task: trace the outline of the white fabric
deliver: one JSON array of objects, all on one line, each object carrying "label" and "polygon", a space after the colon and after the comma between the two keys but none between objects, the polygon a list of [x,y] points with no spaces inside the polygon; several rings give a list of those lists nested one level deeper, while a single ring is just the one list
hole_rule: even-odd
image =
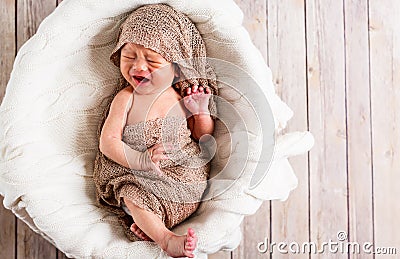
[{"label": "white fabric", "polygon": [[[93,163],[97,147],[96,131],[101,113],[117,82],[118,71],[108,59],[116,38],[119,24],[126,13],[144,4],[166,3],[189,16],[199,29],[206,43],[209,57],[226,60],[242,68],[254,78],[268,99],[275,123],[276,133],[282,131],[293,112],[275,94],[270,71],[242,25],[243,14],[232,0],[120,0],[116,1],[106,0],[64,0],[56,10],[42,22],[37,33],[19,50],[0,111],[0,194],[4,196],[4,206],[10,209],[34,230],[42,235],[70,257],[78,258],[168,258],[157,245],[147,242],[128,242],[114,216],[96,207],[94,185],[92,181]],[[229,190],[211,200],[203,202],[196,215],[174,229],[176,233],[184,233],[189,225],[197,231],[199,242],[196,253],[199,258],[205,258],[207,253],[212,253],[222,249],[234,249],[240,242],[240,224],[244,216],[255,213],[263,200],[287,198],[291,190],[297,186],[297,180],[287,160],[288,156],[303,153],[311,148],[313,141],[311,134],[298,132],[279,137],[276,142],[276,152],[268,174],[256,188],[249,190],[249,179],[260,157],[260,131],[253,127],[249,118],[248,131],[234,130],[232,134],[248,136],[253,153],[242,177],[236,181],[230,173],[244,161],[233,152],[227,172],[218,182],[232,184]],[[226,135],[217,133],[215,137],[219,146],[217,157],[213,162],[213,170],[217,170],[227,159],[225,147]],[[221,86],[221,97],[234,100],[235,94],[227,87]],[[244,116],[248,111],[236,100],[233,104]],[[234,79],[240,75],[226,75]],[[216,67],[217,73],[223,69]],[[210,191],[219,191],[216,187]]]}]

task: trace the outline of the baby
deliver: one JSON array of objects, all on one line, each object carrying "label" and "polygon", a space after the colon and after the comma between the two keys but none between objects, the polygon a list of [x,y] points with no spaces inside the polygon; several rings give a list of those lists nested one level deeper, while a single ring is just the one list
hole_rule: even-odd
[{"label": "baby", "polygon": [[[100,151],[96,158],[94,178],[99,203],[119,215],[121,223],[130,230],[125,232],[131,240],[139,239],[156,242],[170,257],[192,257],[197,244],[197,238],[193,229],[189,228],[184,236],[175,235],[170,229],[190,216],[197,208],[205,188],[210,167],[197,142],[204,136],[214,133],[214,122],[210,110],[215,114],[215,104],[212,100],[212,95],[217,93],[215,78],[211,68],[205,61],[205,47],[200,35],[193,24],[186,16],[163,4],[143,6],[134,11],[121,26],[118,43],[111,56],[111,60],[119,67],[126,84],[124,88],[118,92],[112,101],[106,118],[102,126],[99,144]],[[196,73],[204,76],[197,79],[187,77]],[[182,61],[189,58],[196,60],[189,61]]]}]

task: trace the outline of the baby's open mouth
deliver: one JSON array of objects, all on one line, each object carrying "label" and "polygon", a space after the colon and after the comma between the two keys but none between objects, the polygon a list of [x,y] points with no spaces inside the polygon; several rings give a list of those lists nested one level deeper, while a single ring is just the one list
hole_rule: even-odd
[{"label": "baby's open mouth", "polygon": [[138,83],[146,83],[150,80],[148,78],[141,76],[133,76],[133,77],[136,81]]}]

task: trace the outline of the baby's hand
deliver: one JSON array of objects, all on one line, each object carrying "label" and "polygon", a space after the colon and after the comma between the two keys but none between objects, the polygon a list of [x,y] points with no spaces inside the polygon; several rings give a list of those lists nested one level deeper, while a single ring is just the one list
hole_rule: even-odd
[{"label": "baby's hand", "polygon": [[158,143],[148,149],[148,152],[150,156],[150,158],[153,164],[153,170],[155,170],[158,174],[162,174],[162,172],[159,166],[161,160],[165,160],[170,158],[166,155],[166,154],[170,153],[173,149],[174,148],[172,144],[170,143]]},{"label": "baby's hand", "polygon": [[211,94],[211,90],[208,88],[199,87],[198,90],[196,86],[192,88],[187,88],[186,91],[186,95],[184,98],[184,103],[186,108],[193,114],[209,113],[208,107]]}]

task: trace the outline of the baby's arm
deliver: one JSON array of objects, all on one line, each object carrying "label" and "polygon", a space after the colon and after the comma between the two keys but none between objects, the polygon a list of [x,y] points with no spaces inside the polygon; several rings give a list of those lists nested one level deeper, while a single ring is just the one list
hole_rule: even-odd
[{"label": "baby's arm", "polygon": [[188,125],[191,130],[193,138],[199,140],[203,135],[208,134],[212,134],[214,130],[214,122],[210,115],[208,108],[209,100],[211,92],[210,89],[201,87],[194,92],[193,92],[191,88],[188,88],[186,93],[187,95],[184,99],[185,107],[191,112],[192,116],[188,118]]},{"label": "baby's arm", "polygon": [[[142,170],[146,170],[157,169],[153,163],[157,163],[162,159],[166,159],[160,150],[162,151],[162,145],[153,146],[149,151],[141,152],[137,151],[131,148],[125,143],[122,140],[122,135],[126,120],[129,102],[132,92],[129,88],[123,88],[114,98],[111,104],[109,113],[103,126],[101,133],[99,147],[100,151],[109,158],[121,165],[131,169]],[[152,154],[154,149],[157,149],[157,153]]]}]

